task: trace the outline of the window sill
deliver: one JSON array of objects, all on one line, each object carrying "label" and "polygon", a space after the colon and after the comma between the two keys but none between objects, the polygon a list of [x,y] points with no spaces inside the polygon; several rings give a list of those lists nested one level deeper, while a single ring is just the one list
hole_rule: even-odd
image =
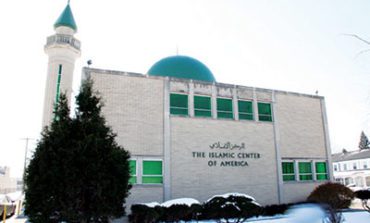
[{"label": "window sill", "polygon": [[295,184],[310,183],[319,183],[324,182],[322,183],[327,182],[331,181],[329,180],[308,180],[306,181],[283,181],[283,184]]},{"label": "window sill", "polygon": [[132,187],[145,187],[143,188],[150,187],[163,187],[163,184],[132,184]]}]

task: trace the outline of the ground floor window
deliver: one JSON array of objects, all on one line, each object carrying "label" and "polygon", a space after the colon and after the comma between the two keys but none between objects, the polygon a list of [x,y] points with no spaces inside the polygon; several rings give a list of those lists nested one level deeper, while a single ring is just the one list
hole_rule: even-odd
[{"label": "ground floor window", "polygon": [[156,160],[144,160],[143,163],[142,182],[144,184],[162,184],[163,182],[162,163],[162,161]]},{"label": "ground floor window", "polygon": [[319,180],[328,180],[328,174],[326,162],[317,162],[315,163],[316,175],[316,179]]},{"label": "ground floor window", "polygon": [[137,178],[136,174],[137,170],[136,160],[129,160],[130,176],[129,183],[132,184],[136,184],[137,182]]},{"label": "ground floor window", "polygon": [[312,169],[311,162],[299,162],[298,167],[299,165],[299,179],[300,181],[313,180],[312,175]]},{"label": "ground floor window", "polygon": [[138,159],[133,159],[129,161],[130,172],[130,176],[129,183],[132,184],[162,184],[163,182],[163,161],[161,160],[156,159],[136,158]]},{"label": "ground floor window", "polygon": [[320,181],[329,179],[329,175],[327,165],[327,161],[318,160],[292,159],[283,159],[281,164],[282,166],[282,179],[284,182],[295,181]]}]

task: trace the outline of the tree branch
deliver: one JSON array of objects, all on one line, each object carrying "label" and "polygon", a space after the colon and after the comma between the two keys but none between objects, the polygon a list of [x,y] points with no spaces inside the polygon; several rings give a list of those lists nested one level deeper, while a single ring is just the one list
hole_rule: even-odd
[{"label": "tree branch", "polygon": [[368,41],[355,34],[347,34],[345,33],[341,35],[343,35],[350,36],[355,38],[369,45],[370,45],[370,41]]}]

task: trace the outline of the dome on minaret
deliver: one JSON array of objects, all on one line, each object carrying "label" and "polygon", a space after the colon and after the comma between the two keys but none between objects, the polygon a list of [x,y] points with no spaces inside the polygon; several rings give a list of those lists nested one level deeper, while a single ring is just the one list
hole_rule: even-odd
[{"label": "dome on minaret", "polygon": [[152,76],[166,76],[178,78],[198,80],[203,81],[210,82],[214,82],[216,81],[212,73],[207,66],[198,60],[188,56],[184,56],[176,55],[177,56],[172,56],[164,58],[160,60],[156,63],[149,69],[148,74]]},{"label": "dome on minaret", "polygon": [[77,26],[75,21],[73,15],[71,8],[69,4],[68,3],[65,9],[64,9],[62,13],[57,20],[54,25],[54,29],[55,28],[62,26],[65,26],[70,28],[74,30],[75,31],[77,31]]}]

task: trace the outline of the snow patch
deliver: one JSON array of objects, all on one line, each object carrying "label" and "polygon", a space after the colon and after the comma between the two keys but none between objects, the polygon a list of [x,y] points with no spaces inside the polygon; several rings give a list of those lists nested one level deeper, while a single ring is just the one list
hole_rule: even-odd
[{"label": "snow patch", "polygon": [[[236,193],[237,192],[233,193],[228,193],[220,195],[215,195],[208,199],[206,202],[208,202],[214,198],[219,197],[225,198],[225,199],[231,196],[239,197],[243,197],[253,200],[251,201],[255,201],[255,198],[252,197],[248,195],[240,193]],[[256,201],[255,204],[257,204]],[[258,206],[260,206],[259,203]]]},{"label": "snow patch", "polygon": [[181,198],[177,199],[169,200],[161,204],[162,207],[169,207],[173,205],[186,205],[190,207],[193,204],[199,204],[201,203],[197,200],[192,198]]},{"label": "snow patch", "polygon": [[157,206],[160,206],[160,203],[156,202],[152,202],[148,203],[143,203],[140,205],[144,205],[148,207],[153,208]]}]

